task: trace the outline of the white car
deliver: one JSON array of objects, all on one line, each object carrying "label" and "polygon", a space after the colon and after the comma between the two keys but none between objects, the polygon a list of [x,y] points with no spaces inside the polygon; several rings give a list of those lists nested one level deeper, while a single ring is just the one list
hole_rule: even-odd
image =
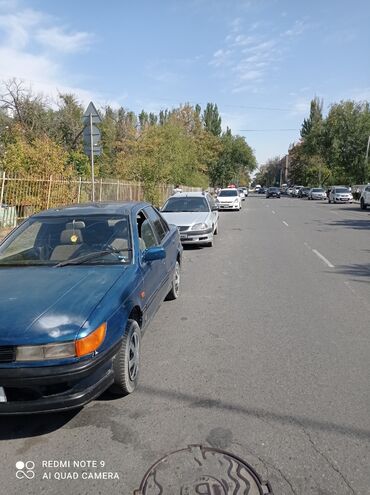
[{"label": "white car", "polygon": [[308,193],[308,200],[326,200],[327,198],[327,196],[325,190],[322,188],[311,188],[309,192]]},{"label": "white car", "polygon": [[195,192],[178,193],[168,198],[161,210],[162,215],[168,223],[176,225],[179,228],[181,244],[198,244],[210,247],[213,245],[213,236],[218,233],[218,216],[219,218],[218,207],[214,199],[209,193]]},{"label": "white car", "polygon": [[363,190],[360,199],[360,205],[363,210],[367,208],[367,206],[370,206],[370,184],[368,184]]},{"label": "white car", "polygon": [[328,203],[352,203],[353,201],[353,196],[352,194],[347,187],[343,186],[332,186],[330,192],[329,191]]},{"label": "white car", "polygon": [[292,196],[293,188],[294,187],[289,187],[287,190],[287,194],[290,196]]},{"label": "white car", "polygon": [[240,197],[242,201],[245,201],[245,193],[243,189],[242,188],[238,188],[238,192]]},{"label": "white car", "polygon": [[239,211],[242,207],[241,200],[238,190],[235,188],[223,188],[219,193],[216,200],[219,210],[227,209]]}]

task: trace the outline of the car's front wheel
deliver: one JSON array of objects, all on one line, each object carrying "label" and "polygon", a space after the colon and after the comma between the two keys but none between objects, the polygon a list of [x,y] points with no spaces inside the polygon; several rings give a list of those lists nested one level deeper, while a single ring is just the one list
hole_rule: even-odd
[{"label": "car's front wheel", "polygon": [[111,392],[118,395],[123,396],[130,394],[135,390],[138,383],[140,367],[141,330],[139,324],[134,320],[129,319],[127,322],[125,333],[119,350],[115,357],[113,362],[114,382],[110,389]]},{"label": "car's front wheel", "polygon": [[178,298],[179,297],[180,289],[180,279],[181,281],[180,274],[180,265],[178,261],[176,261],[175,268],[171,285],[171,288],[169,292],[166,297],[166,300],[174,300]]}]

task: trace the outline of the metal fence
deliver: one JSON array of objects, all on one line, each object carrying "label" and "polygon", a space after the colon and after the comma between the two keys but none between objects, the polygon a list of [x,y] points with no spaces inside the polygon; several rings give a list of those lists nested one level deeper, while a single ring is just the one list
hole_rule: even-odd
[{"label": "metal fence", "polygon": [[[90,201],[92,196],[92,185],[91,180],[82,178],[40,177],[19,176],[5,172],[0,172],[0,228],[11,228],[24,219],[36,212],[50,208],[75,203],[82,203]],[[103,178],[95,180],[95,201],[107,201],[143,200],[145,196],[145,188],[142,183],[125,181],[117,179]],[[174,185],[162,184],[157,187],[156,194],[162,204],[172,192]],[[181,186],[184,191],[197,191],[202,189],[186,186]]]}]

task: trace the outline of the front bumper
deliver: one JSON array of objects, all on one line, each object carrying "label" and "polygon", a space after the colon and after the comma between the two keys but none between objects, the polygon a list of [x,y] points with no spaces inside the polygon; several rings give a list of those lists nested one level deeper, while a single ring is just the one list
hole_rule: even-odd
[{"label": "front bumper", "polygon": [[121,344],[120,340],[115,346],[100,355],[72,364],[52,366],[12,368],[0,368],[0,386],[4,388],[7,398],[7,402],[0,402],[0,415],[9,415],[56,412],[81,407],[100,395],[113,383],[113,359]]},{"label": "front bumper", "polygon": [[180,239],[182,244],[203,244],[212,241],[213,237],[213,229],[211,228],[204,231],[191,231],[181,232],[180,235]]},{"label": "front bumper", "polygon": [[227,209],[232,210],[236,210],[240,208],[240,205],[238,204],[227,204],[219,203],[218,205],[218,209],[221,210]]}]

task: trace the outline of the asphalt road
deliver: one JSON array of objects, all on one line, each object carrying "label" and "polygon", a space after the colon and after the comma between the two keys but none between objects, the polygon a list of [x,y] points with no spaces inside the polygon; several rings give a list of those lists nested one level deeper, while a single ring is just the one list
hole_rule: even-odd
[{"label": "asphalt road", "polygon": [[[337,205],[286,198],[266,200],[263,196],[253,196],[244,201],[242,212],[221,212],[219,233],[213,248],[185,249],[182,273],[182,294],[178,301],[164,303],[143,339],[141,386],[132,396],[116,401],[106,396],[79,411],[68,414],[11,419],[1,418],[0,436],[2,440],[0,454],[2,494],[133,494],[148,467],[165,454],[193,443],[225,449],[243,458],[271,483],[275,495],[370,495],[370,441],[370,211],[360,211],[358,205]],[[82,471],[74,468],[42,468],[42,461],[70,461],[95,460],[106,464],[99,470],[118,472],[119,480],[67,480],[41,479],[44,473]],[[15,462],[35,461],[36,478],[17,480]]]}]

